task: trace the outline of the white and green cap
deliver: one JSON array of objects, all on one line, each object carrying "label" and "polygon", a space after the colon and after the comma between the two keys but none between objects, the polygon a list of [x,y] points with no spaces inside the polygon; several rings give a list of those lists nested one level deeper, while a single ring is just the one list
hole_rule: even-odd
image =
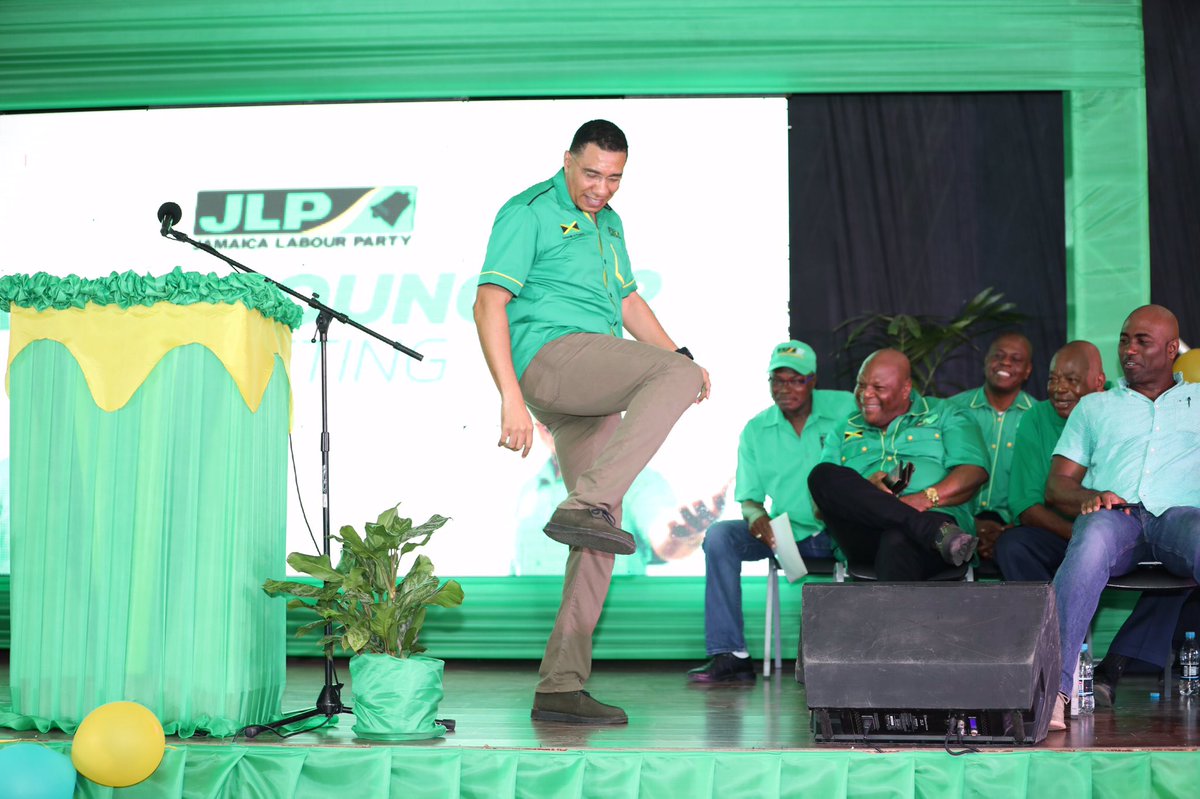
[{"label": "white and green cap", "polygon": [[773,350],[769,364],[769,373],[773,373],[778,368],[789,368],[800,374],[806,375],[814,373],[817,367],[817,360],[812,348],[802,342],[795,340],[791,340],[777,345]]}]

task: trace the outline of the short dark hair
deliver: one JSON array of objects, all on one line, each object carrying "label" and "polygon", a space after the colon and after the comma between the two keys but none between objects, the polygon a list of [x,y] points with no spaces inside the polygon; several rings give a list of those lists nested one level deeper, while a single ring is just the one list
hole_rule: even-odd
[{"label": "short dark hair", "polygon": [[575,155],[580,155],[588,144],[596,144],[600,149],[611,152],[628,152],[628,147],[625,135],[621,129],[613,123],[606,120],[599,119],[586,122],[576,131],[569,150]]}]

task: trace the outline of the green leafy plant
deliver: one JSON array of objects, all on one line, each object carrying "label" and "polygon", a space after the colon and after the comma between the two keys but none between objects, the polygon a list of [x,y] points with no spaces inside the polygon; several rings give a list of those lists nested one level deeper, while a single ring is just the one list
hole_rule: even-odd
[{"label": "green leafy plant", "polygon": [[365,523],[363,536],[350,526],[345,526],[333,538],[342,544],[342,557],[335,569],[327,556],[293,552],[286,560],[294,570],[323,581],[322,586],[296,581],[266,580],[262,589],[270,596],[288,595],[294,598],[287,607],[307,607],[321,618],[301,627],[296,634],[304,635],[331,622],[334,633],[321,638],[321,647],[334,643],[353,653],[380,653],[402,658],[425,651],[417,641],[429,606],[453,607],[461,604],[465,595],[455,579],[439,584],[429,557],[418,553],[403,580],[398,580],[401,559],[426,543],[449,520],[437,514],[417,527],[394,507],[381,513],[375,523]]},{"label": "green leafy plant", "polygon": [[1012,326],[1027,318],[1013,303],[1004,301],[1003,294],[988,286],[966,303],[956,316],[948,318],[923,314],[896,314],[870,313],[852,317],[838,326],[834,331],[849,331],[837,354],[845,372],[856,372],[863,359],[873,351],[884,348],[894,348],[904,353],[911,361],[913,388],[923,395],[943,396],[937,380],[938,369],[964,347],[979,351],[975,339]]}]

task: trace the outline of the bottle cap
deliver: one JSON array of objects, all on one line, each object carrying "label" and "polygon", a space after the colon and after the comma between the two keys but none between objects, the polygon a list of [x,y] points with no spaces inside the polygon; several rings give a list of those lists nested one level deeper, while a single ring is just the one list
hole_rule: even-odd
[{"label": "bottle cap", "polygon": [[1161,698],[1160,692],[1150,692],[1150,701],[1159,701]]},{"label": "bottle cap", "polygon": [[1195,632],[1193,631],[1189,631],[1185,633],[1185,639],[1190,640],[1194,640],[1195,638]]},{"label": "bottle cap", "polygon": [[1081,652],[1086,652],[1089,650],[1089,646],[1086,642],[1082,644],[1081,648]]}]

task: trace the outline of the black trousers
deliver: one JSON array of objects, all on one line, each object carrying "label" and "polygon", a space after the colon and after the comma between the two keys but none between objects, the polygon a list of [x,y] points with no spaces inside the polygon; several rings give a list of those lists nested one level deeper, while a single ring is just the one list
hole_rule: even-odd
[{"label": "black trousers", "polygon": [[935,537],[944,523],[954,523],[953,516],[933,511],[921,512],[880,490],[852,469],[823,462],[812,469],[808,481],[811,494],[824,519],[825,527],[851,563],[872,564],[880,581],[923,581],[949,567],[934,547]]}]

